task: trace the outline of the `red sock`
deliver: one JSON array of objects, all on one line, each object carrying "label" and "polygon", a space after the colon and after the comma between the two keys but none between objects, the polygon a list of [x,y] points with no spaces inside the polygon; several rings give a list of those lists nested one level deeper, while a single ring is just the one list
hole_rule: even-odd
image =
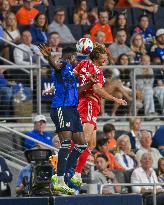
[{"label": "red sock", "polygon": [[81,173],[83,169],[89,155],[90,155],[90,151],[87,147],[82,153],[79,158],[77,163],[76,170],[75,171],[79,173]]}]

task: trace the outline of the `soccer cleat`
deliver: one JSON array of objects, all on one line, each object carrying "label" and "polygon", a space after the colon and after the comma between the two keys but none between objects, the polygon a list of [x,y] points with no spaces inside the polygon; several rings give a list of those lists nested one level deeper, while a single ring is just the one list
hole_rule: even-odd
[{"label": "soccer cleat", "polygon": [[73,184],[79,187],[81,187],[82,183],[82,180],[80,176],[79,178],[79,176],[75,174],[70,180]]},{"label": "soccer cleat", "polygon": [[53,183],[54,190],[55,192],[59,192],[63,194],[70,195],[76,195],[77,194],[76,190],[73,189],[68,187],[66,184],[62,184],[58,183],[58,180],[56,175],[53,175],[51,179]]}]

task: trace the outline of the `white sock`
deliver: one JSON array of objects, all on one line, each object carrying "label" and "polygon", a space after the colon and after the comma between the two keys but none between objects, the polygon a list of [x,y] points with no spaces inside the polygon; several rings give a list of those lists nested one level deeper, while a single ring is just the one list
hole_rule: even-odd
[{"label": "white sock", "polygon": [[58,182],[60,185],[65,185],[64,178],[64,176],[57,176]]}]

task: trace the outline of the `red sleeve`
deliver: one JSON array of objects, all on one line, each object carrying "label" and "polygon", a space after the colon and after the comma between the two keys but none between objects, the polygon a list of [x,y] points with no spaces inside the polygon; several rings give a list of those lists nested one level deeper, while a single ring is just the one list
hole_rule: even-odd
[{"label": "red sleeve", "polygon": [[79,74],[83,64],[83,61],[81,61],[74,69],[76,73],[77,71],[77,74]]}]

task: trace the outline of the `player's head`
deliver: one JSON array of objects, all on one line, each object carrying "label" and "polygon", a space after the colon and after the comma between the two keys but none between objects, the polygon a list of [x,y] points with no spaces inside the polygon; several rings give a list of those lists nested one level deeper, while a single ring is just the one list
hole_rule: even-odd
[{"label": "player's head", "polygon": [[96,43],[95,42],[93,50],[89,55],[90,59],[96,64],[99,66],[100,66],[104,65],[107,61],[108,60],[107,53],[106,49],[104,44]]},{"label": "player's head", "polygon": [[67,48],[63,48],[62,52],[62,56],[63,60],[64,60],[71,64],[73,67],[76,66],[77,62],[77,56],[76,49],[71,47],[65,47]]}]

